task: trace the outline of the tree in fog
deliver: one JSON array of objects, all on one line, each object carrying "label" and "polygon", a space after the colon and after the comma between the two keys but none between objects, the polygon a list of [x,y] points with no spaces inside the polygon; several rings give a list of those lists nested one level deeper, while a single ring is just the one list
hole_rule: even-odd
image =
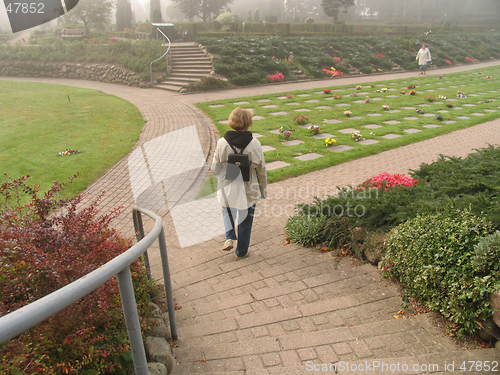
[{"label": "tree in fog", "polygon": [[338,23],[338,17],[340,12],[340,8],[344,7],[344,12],[347,12],[347,8],[355,5],[354,0],[321,0],[321,5],[323,9],[324,13],[330,17],[333,17],[333,23],[336,24]]},{"label": "tree in fog", "polygon": [[117,0],[116,7],[116,25],[117,31],[122,31],[126,28],[131,28],[132,17],[133,18],[131,5],[130,0]]},{"label": "tree in fog", "polygon": [[162,22],[162,18],[161,5],[160,0],[151,0],[150,3],[150,18],[151,22],[156,23],[160,23]]},{"label": "tree in fog", "polygon": [[84,25],[87,35],[88,35],[91,28],[102,30],[105,30],[107,26],[111,23],[113,3],[113,0],[80,0],[74,8],[64,16],[64,22],[68,24],[80,23]]},{"label": "tree in fog", "polygon": [[202,18],[204,25],[211,15],[218,15],[223,8],[228,4],[232,3],[232,0],[173,0],[181,11],[187,18],[192,20],[196,17]]}]

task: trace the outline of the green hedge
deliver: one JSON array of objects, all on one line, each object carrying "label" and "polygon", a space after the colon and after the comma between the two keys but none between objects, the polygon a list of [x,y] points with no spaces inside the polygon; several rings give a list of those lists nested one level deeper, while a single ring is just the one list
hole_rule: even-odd
[{"label": "green hedge", "polygon": [[420,215],[395,228],[388,242],[386,257],[382,264],[387,274],[400,282],[405,290],[405,301],[409,301],[410,297],[416,297],[420,303],[432,310],[439,311],[450,323],[450,328],[458,333],[473,333],[480,329],[479,323],[490,317],[493,311],[489,304],[489,296],[500,289],[500,275],[498,263],[500,256],[500,232],[491,235],[491,225],[486,218],[475,215],[468,210],[450,210],[428,215]]}]

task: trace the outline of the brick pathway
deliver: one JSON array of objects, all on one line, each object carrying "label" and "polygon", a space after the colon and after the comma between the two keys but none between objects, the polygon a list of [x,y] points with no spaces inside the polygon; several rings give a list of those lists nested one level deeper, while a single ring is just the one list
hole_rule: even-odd
[{"label": "brick pathway", "polygon": [[[338,262],[329,254],[291,244],[285,246],[284,225],[295,205],[335,191],[335,187],[357,184],[369,177],[386,171],[390,173],[407,173],[424,162],[430,163],[440,155],[464,156],[488,144],[500,144],[500,119],[417,143],[272,184],[269,188],[269,198],[258,204],[249,257],[236,261],[234,254],[220,251],[224,238],[213,231],[219,224],[211,213],[219,209],[207,206],[199,211],[191,205],[196,194],[193,188],[201,185],[207,171],[200,161],[209,162],[217,136],[208,118],[192,104],[200,102],[338,85],[354,84],[417,76],[414,72],[388,75],[337,79],[242,88],[227,91],[183,95],[152,89],[141,89],[84,81],[44,79],[0,78],[4,80],[25,80],[77,86],[96,89],[124,98],[139,108],[147,122],[134,151],[93,184],[87,191],[91,196],[106,190],[102,210],[123,206],[125,211],[114,224],[124,235],[133,236],[131,212],[136,200],[153,207],[164,219],[175,300],[182,307],[176,312],[180,339],[176,344],[174,374],[304,374],[315,372],[348,374],[362,372],[388,374],[450,373],[454,364],[456,373],[472,373],[458,369],[464,361],[500,361],[500,353],[494,349],[464,351],[432,324],[428,314],[410,315],[401,319],[392,318],[401,308],[401,298],[397,287],[383,278],[375,267],[346,259]],[[496,64],[492,63],[432,70],[427,74],[441,74]],[[149,253],[154,277],[161,281],[160,260],[154,249]],[[179,222],[189,223],[188,231],[177,237],[175,224],[180,233]],[[172,218],[176,207],[183,208],[174,214],[189,213],[183,222]],[[195,155],[190,168],[185,168],[187,155]],[[135,173],[145,164],[149,172],[143,175]],[[201,241],[200,228],[206,228],[206,240]],[[337,363],[337,373],[330,367],[329,363]],[[192,235],[193,245],[185,245]]]}]

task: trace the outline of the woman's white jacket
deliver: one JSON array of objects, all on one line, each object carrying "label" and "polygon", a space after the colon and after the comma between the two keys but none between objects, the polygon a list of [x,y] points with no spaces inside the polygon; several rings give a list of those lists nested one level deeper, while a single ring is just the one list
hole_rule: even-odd
[{"label": "woman's white jacket", "polygon": [[[218,181],[217,188],[217,200],[223,206],[244,210],[254,205],[261,199],[267,198],[267,176],[265,162],[261,144],[256,138],[253,138],[245,148],[242,154],[248,154],[250,163],[250,173],[248,182],[242,180],[241,174],[237,179],[230,181],[225,179],[228,157],[228,153],[234,153],[225,138],[220,138],[217,144],[211,170]],[[236,147],[237,152],[242,150]]]}]

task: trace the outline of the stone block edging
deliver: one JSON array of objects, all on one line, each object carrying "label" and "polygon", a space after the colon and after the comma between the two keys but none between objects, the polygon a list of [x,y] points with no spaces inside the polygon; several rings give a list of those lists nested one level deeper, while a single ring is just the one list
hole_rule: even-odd
[{"label": "stone block edging", "polygon": [[34,62],[12,61],[0,61],[0,76],[13,77],[33,77],[62,78],[88,80],[138,87],[147,87],[150,82],[141,80],[141,74],[110,64],[101,65],[97,64],[67,63],[48,63]]}]

